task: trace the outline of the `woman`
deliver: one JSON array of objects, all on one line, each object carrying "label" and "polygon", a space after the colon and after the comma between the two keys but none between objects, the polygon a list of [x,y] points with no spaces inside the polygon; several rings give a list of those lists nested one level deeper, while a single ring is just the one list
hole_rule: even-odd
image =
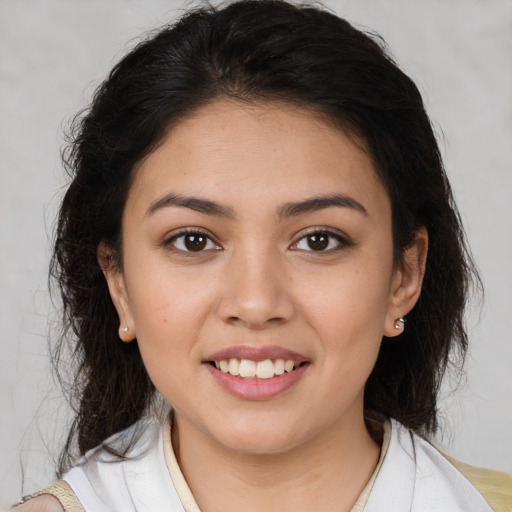
[{"label": "woman", "polygon": [[[66,325],[75,338],[77,416],[61,462],[62,481],[23,502],[17,510],[202,510],[288,510],[385,511],[508,510],[512,500],[505,475],[473,470],[447,458],[426,441],[437,429],[437,393],[451,355],[463,356],[468,344],[462,318],[469,284],[476,277],[428,117],[415,84],[392,62],[383,45],[327,12],[277,1],[244,1],[220,9],[206,8],[188,13],[175,25],[164,28],[124,57],[98,91],[90,109],[79,121],[67,160],[73,178],[60,210],[52,272],[61,287]],[[158,395],[173,408],[158,421]]]}]

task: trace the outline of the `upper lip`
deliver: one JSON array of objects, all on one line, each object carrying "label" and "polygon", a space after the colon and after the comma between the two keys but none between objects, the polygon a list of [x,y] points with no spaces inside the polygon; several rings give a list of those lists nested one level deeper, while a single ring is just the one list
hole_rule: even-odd
[{"label": "upper lip", "polygon": [[305,362],[310,361],[306,357],[294,351],[278,346],[257,346],[240,345],[236,346],[233,346],[222,349],[212,354],[206,358],[205,362],[235,359],[244,359],[251,360],[256,362],[263,361],[268,359],[273,360],[279,359],[292,360],[295,362]]}]

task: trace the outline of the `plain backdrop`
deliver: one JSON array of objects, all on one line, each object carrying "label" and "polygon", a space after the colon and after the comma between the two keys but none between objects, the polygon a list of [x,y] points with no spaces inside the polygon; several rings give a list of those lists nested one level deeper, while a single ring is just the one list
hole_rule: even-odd
[{"label": "plain backdrop", "polygon": [[[62,126],[90,100],[91,94],[112,66],[136,41],[141,33],[175,18],[185,8],[196,4],[165,0],[0,0],[0,503],[6,504],[54,480],[54,459],[63,440],[69,415],[59,389],[52,380],[47,352],[48,322],[53,316],[46,286],[50,234],[65,178],[58,153],[63,141]],[[471,347],[465,382],[456,394],[445,391],[446,399],[442,402],[444,434],[439,439],[457,457],[470,463],[512,472],[512,342],[509,325],[512,314],[512,58],[512,2],[508,0],[326,0],[325,5],[360,26],[378,31],[387,40],[399,63],[418,84],[437,129],[447,169],[486,290],[485,303],[475,305],[469,319]]]}]

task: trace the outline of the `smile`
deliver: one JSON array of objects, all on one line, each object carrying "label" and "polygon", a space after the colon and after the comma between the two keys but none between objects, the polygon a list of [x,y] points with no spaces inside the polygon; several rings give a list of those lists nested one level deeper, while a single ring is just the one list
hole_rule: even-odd
[{"label": "smile", "polygon": [[223,359],[213,362],[216,368],[235,377],[246,378],[268,379],[288,373],[299,367],[303,363],[289,359],[275,359],[277,360],[266,359],[262,361],[255,361],[248,359],[243,359],[232,358],[228,359]]},{"label": "smile", "polygon": [[210,355],[207,359],[203,361],[205,367],[220,387],[235,397],[247,400],[266,400],[278,397],[297,383],[311,365],[311,361],[302,355],[290,350],[275,346],[262,346],[258,347],[242,345],[227,348]]}]

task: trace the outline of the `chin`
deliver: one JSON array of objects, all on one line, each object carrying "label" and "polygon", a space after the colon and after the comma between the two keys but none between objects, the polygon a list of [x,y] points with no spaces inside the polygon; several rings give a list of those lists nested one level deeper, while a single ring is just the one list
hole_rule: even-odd
[{"label": "chin", "polygon": [[293,425],[285,425],[282,420],[280,422],[264,420],[261,418],[251,421],[241,422],[228,428],[224,424],[223,428],[213,434],[217,441],[227,449],[241,454],[254,455],[276,455],[289,452],[298,446],[301,442],[302,436]]}]

